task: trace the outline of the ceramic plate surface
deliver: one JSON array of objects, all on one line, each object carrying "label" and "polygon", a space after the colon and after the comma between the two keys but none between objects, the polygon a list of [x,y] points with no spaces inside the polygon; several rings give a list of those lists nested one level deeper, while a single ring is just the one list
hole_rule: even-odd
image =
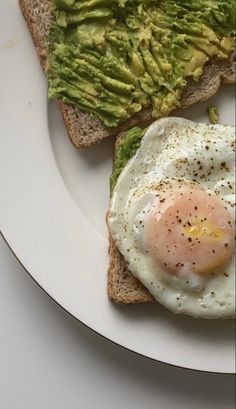
[{"label": "ceramic plate surface", "polygon": [[[92,329],[120,345],[145,356],[171,364],[188,368],[215,372],[230,373],[234,372],[234,325],[232,321],[205,321],[175,315],[158,305],[146,305],[119,307],[109,303],[106,293],[106,275],[108,263],[107,247],[108,245],[105,218],[108,202],[113,140],[107,140],[98,146],[85,151],[77,151],[70,143],[62,120],[56,104],[47,102],[47,84],[39,63],[32,41],[22,17],[16,0],[0,0],[0,210],[0,227],[4,237],[25,268],[47,293],[75,317]],[[234,124],[234,98],[233,87],[223,86],[220,92],[211,102],[218,105],[222,123]],[[209,121],[205,114],[208,103],[197,105],[178,114],[197,121]]]}]

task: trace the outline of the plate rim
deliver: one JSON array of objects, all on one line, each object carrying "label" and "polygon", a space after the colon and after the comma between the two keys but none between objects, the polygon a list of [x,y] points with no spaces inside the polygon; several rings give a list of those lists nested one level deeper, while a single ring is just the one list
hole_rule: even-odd
[{"label": "plate rim", "polygon": [[14,257],[23,269],[24,271],[33,281],[40,289],[45,294],[58,306],[68,315],[92,332],[101,337],[105,340],[117,346],[134,354],[143,359],[146,359],[164,365],[174,368],[181,369],[188,371],[199,373],[213,374],[220,375],[235,375],[235,372],[230,372],[200,369],[193,368],[185,366],[179,365],[149,356],[145,355],[111,339],[100,332],[91,327],[67,309],[61,304],[38,282],[34,276],[25,266],[18,255],[14,251],[1,228],[0,230],[0,235],[4,241],[10,251]]}]

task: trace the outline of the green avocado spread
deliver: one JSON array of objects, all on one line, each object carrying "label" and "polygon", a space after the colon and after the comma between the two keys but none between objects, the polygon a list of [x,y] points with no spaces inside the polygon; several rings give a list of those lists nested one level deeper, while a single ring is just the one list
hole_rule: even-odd
[{"label": "green avocado spread", "polygon": [[208,115],[210,122],[210,123],[215,124],[217,124],[219,121],[219,114],[217,106],[209,106],[207,109]]},{"label": "green avocado spread", "polygon": [[144,137],[145,130],[138,127],[134,127],[129,130],[123,135],[121,140],[119,141],[115,150],[115,157],[112,175],[111,174],[110,181],[110,192],[112,193],[118,178],[121,172],[131,157],[135,154],[137,150],[140,146],[143,135]]},{"label": "green avocado spread", "polygon": [[72,103],[81,110],[94,114],[108,127],[116,127],[143,108],[152,107],[153,117],[157,118],[168,115],[172,110],[179,106],[181,94],[190,76],[197,82],[202,73],[205,63],[211,58],[224,59],[228,57],[233,48],[234,40],[235,5],[233,0],[53,0],[53,12],[55,19],[48,38],[49,60],[48,76],[49,82],[49,98],[57,98],[67,103]]}]

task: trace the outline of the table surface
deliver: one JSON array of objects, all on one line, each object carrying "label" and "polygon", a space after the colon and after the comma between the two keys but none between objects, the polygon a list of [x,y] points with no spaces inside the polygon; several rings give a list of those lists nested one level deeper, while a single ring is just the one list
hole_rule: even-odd
[{"label": "table surface", "polygon": [[26,273],[11,253],[4,241],[0,237],[0,397],[0,408],[5,409],[91,409],[123,408],[136,409],[173,409],[234,409],[234,377],[229,375],[206,374],[172,367],[154,362],[136,355],[117,346],[97,335],[69,316],[40,289]]}]

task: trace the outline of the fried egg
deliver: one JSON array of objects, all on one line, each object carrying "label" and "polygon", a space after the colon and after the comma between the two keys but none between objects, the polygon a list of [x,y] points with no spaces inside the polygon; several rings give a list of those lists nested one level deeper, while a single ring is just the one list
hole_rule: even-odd
[{"label": "fried egg", "polygon": [[119,177],[113,192],[108,213],[107,221],[110,232],[129,269],[162,305],[175,312],[203,318],[229,318],[235,315],[235,262],[234,249],[235,227],[235,177],[234,172],[235,150],[235,128],[230,126],[201,124],[180,118],[166,118],[157,121],[150,126],[143,137],[141,146],[125,167]]}]

